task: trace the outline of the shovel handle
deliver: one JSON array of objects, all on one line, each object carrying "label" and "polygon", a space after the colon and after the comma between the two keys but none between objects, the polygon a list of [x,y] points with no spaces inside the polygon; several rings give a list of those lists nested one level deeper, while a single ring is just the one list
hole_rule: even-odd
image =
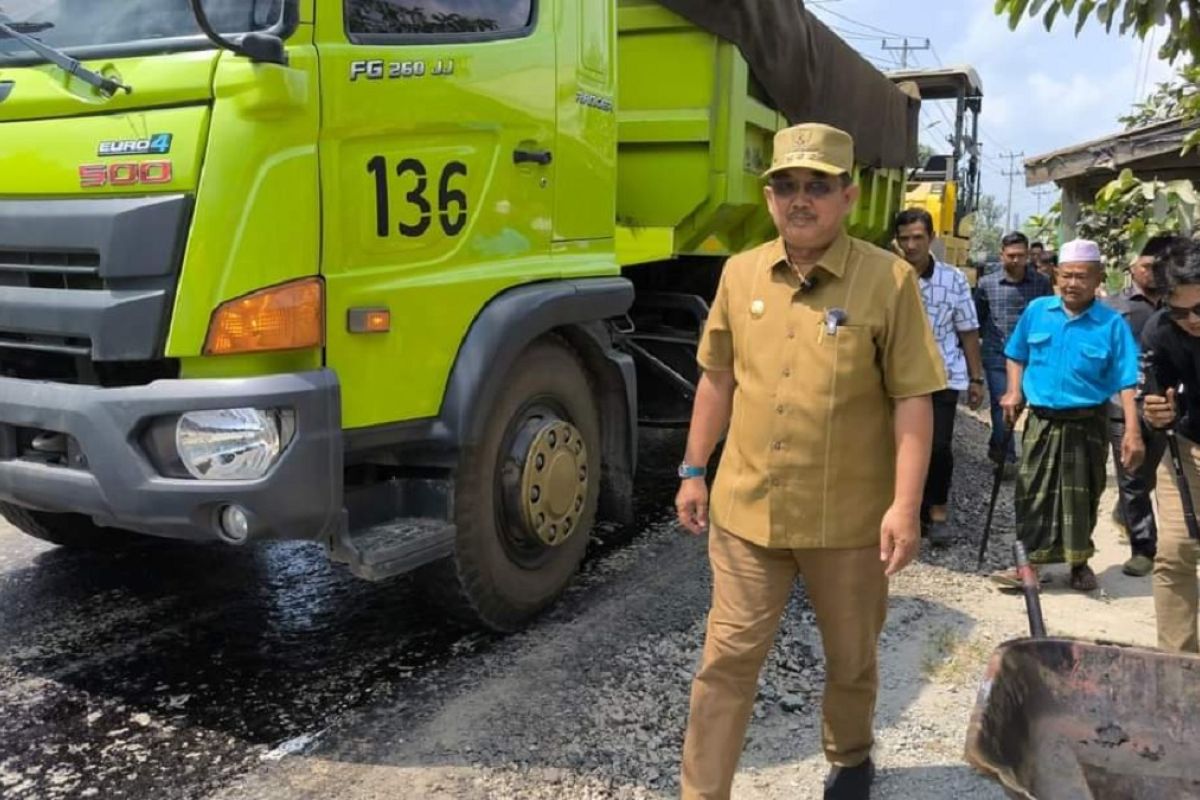
[{"label": "shovel handle", "polygon": [[1046,632],[1043,615],[1040,603],[1040,584],[1038,576],[1029,561],[1027,552],[1023,543],[1018,540],[1014,543],[1013,548],[1017,572],[1021,580],[1025,601],[1031,638],[1046,638]]},{"label": "shovel handle", "polygon": [[1006,425],[1005,432],[1001,448],[1001,457],[994,471],[992,491],[985,522],[978,549],[976,571],[982,571],[986,557],[994,515],[1002,481],[1006,455],[1015,433],[1015,425]]}]

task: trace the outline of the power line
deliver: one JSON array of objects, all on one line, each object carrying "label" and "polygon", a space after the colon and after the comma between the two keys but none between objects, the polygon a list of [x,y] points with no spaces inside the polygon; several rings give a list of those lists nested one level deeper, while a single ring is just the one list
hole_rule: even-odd
[{"label": "power line", "polygon": [[888,45],[888,39],[883,39],[882,48],[885,51],[901,51],[901,68],[907,70],[910,51],[928,50],[931,47],[929,38],[924,39],[924,44],[920,45],[909,45],[909,37],[903,37],[901,45]]},{"label": "power line", "polygon": [[1051,187],[1040,187],[1031,191],[1037,199],[1037,214],[1040,216],[1042,212],[1042,198],[1055,193],[1055,189]]},{"label": "power line", "polygon": [[1135,74],[1135,79],[1133,85],[1133,96],[1132,103],[1135,104],[1141,100],[1140,83],[1141,84],[1148,41],[1145,37],[1141,41]]},{"label": "power line", "polygon": [[1017,158],[1023,158],[1025,154],[1023,152],[1017,153],[1009,152],[999,156],[1009,160],[1009,169],[1002,174],[1009,179],[1008,194],[1008,198],[1005,217],[1006,222],[1006,226],[1016,227],[1012,213],[1013,187],[1013,180],[1019,174],[1024,172],[1015,170],[1015,162]]},{"label": "power line", "polygon": [[830,25],[830,29],[837,33],[841,37],[849,40],[869,42],[876,42],[880,41],[880,37],[876,35],[869,35],[865,33],[859,33],[851,31],[841,27]]},{"label": "power line", "polygon": [[[1001,150],[1011,149],[1005,144],[1000,142],[990,135],[981,127],[980,132],[981,138],[987,139],[996,147]],[[939,67],[945,68],[945,63],[936,47],[931,43],[930,50]]]},{"label": "power line", "polygon": [[[822,13],[830,15],[861,28],[884,36],[896,38],[902,38],[907,34],[887,30],[859,21],[844,14],[822,6],[820,9]],[[910,38],[923,38],[921,37],[914,37],[910,36]]]},{"label": "power line", "polygon": [[1151,66],[1155,50],[1155,42],[1157,35],[1157,29],[1152,27],[1148,39],[1144,39],[1142,44],[1146,45],[1146,53],[1144,70],[1141,75],[1141,79],[1140,88],[1135,85],[1135,96],[1134,103],[1141,102],[1145,97],[1150,78]]},{"label": "power line", "polygon": [[[913,39],[926,42],[930,51],[938,65],[944,68],[944,61],[931,38],[909,36],[865,23],[826,7],[826,3],[835,2],[839,0],[808,0],[809,6],[817,6],[821,13],[833,16],[859,28],[891,38],[906,39]],[[878,37],[847,29],[843,26],[837,26],[827,22],[833,30],[848,39],[858,42],[870,42],[877,41]],[[904,68],[904,60],[897,58],[893,51],[901,49],[906,57],[909,52],[927,49],[910,46],[906,49],[902,46],[888,50],[884,41],[885,52],[890,61],[890,65]],[[981,125],[979,129],[980,138],[988,142],[999,151],[1011,150],[1010,146],[993,136]],[[877,67],[887,67],[889,63],[859,48],[860,53]],[[955,127],[947,111],[941,104],[934,104],[948,125]],[[996,174],[1004,175],[1004,167],[998,162],[993,162],[992,169]],[[983,165],[989,157],[983,154],[982,142],[977,142]]]}]

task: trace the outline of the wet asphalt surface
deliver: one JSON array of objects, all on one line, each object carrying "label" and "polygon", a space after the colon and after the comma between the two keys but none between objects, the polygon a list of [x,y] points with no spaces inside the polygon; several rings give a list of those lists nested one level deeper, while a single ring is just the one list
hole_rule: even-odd
[{"label": "wet asphalt surface", "polygon": [[[200,798],[334,723],[345,713],[395,701],[424,671],[468,653],[486,652],[494,637],[450,626],[427,606],[411,580],[404,577],[380,584],[365,583],[327,560],[319,545],[283,543],[243,549],[148,540],[110,552],[73,551],[41,543],[0,522],[0,796],[7,798]],[[644,436],[636,502],[638,525],[626,530],[604,530],[590,548],[585,573],[637,537],[640,530],[668,516],[683,434],[664,431]],[[587,604],[587,592],[564,601]]]}]

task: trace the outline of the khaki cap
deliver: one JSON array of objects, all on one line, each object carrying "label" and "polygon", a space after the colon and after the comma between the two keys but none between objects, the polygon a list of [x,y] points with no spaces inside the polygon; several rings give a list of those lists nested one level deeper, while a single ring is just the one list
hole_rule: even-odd
[{"label": "khaki cap", "polygon": [[807,123],[790,127],[777,132],[774,138],[772,165],[762,176],[767,177],[776,172],[789,169],[807,169],[833,175],[854,172],[854,145],[852,137],[844,131],[824,124]]}]

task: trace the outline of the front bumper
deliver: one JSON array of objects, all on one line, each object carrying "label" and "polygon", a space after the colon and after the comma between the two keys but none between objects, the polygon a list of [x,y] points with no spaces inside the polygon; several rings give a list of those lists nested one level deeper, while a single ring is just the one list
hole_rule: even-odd
[{"label": "front bumper", "polygon": [[[197,540],[217,540],[217,518],[223,505],[236,504],[247,510],[251,523],[250,539],[327,539],[341,519],[343,462],[339,386],[332,370],[240,379],[164,380],[130,388],[103,388],[0,377],[0,500],[43,511],[81,513],[101,524],[159,536]],[[265,477],[252,481],[203,481],[162,476],[141,444],[142,435],[154,420],[191,411],[234,407],[291,408],[296,412],[296,435]],[[18,453],[18,430],[60,433],[74,438],[81,458],[71,459],[68,465],[46,464]]]}]

